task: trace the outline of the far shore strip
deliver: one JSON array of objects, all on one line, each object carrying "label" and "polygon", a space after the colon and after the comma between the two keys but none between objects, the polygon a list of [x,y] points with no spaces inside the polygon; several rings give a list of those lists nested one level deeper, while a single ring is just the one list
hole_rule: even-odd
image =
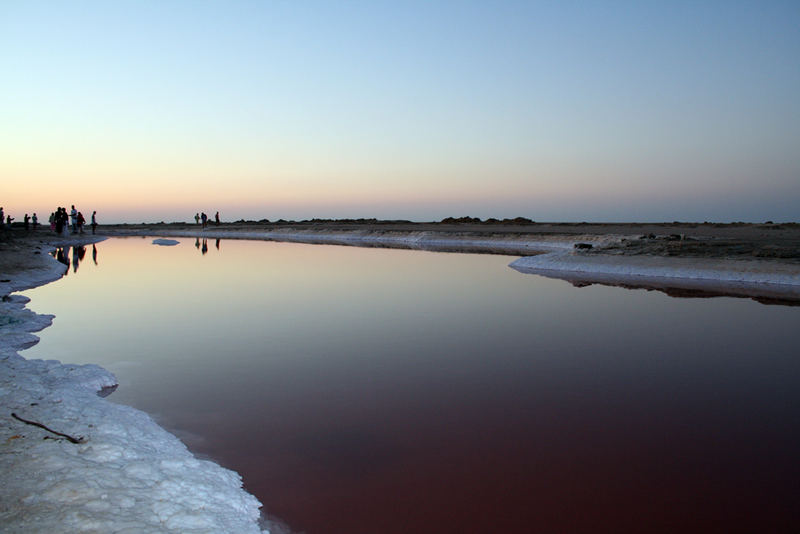
[{"label": "far shore strip", "polygon": [[275,230],[271,231],[240,231],[211,228],[204,230],[158,230],[150,228],[145,230],[114,231],[113,236],[150,236],[182,238],[262,240],[300,243],[399,248],[449,252],[478,252],[522,256],[509,265],[520,272],[553,276],[562,273],[571,279],[581,275],[596,278],[598,282],[615,283],[657,282],[670,283],[690,282],[692,286],[715,290],[765,287],[771,296],[782,295],[800,298],[800,263],[758,259],[740,259],[589,253],[574,248],[577,243],[587,243],[600,248],[628,239],[637,239],[637,235],[582,235],[522,236],[470,236],[427,231],[417,232],[329,231],[308,230],[302,231]]}]

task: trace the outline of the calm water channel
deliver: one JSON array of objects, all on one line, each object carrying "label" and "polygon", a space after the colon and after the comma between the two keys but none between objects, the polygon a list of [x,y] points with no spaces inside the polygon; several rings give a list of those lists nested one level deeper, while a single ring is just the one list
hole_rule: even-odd
[{"label": "calm water channel", "polygon": [[601,532],[788,532],[800,526],[800,307],[766,306],[743,298],[675,299],[659,293],[595,286],[576,288],[562,281],[522,274],[507,267],[510,257],[278,243],[182,239],[175,247],[153,246],[150,238],[113,239],[87,248],[75,271],[73,250],[66,279],[28,292],[33,310],[58,316],[25,357],[100,364],[116,374],[121,386],[109,399],[147,411],[195,451],[243,474],[245,487],[294,530],[310,534]]}]

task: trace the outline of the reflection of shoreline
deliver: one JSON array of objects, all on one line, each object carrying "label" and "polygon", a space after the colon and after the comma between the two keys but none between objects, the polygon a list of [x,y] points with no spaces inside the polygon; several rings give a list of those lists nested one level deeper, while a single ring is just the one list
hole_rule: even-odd
[{"label": "reflection of shoreline", "polygon": [[737,287],[731,286],[726,289],[714,289],[700,286],[709,285],[697,283],[697,287],[690,287],[690,283],[683,284],[677,283],[673,280],[664,279],[660,282],[652,279],[648,281],[635,282],[631,281],[625,282],[613,280],[602,280],[597,277],[576,276],[569,273],[547,272],[532,273],[551,278],[563,280],[570,283],[576,287],[587,287],[593,285],[600,285],[635,290],[659,291],[673,298],[713,298],[718,297],[749,298],[762,304],[769,305],[800,306],[800,295],[794,296],[787,296],[785,292],[771,291],[767,288]]}]

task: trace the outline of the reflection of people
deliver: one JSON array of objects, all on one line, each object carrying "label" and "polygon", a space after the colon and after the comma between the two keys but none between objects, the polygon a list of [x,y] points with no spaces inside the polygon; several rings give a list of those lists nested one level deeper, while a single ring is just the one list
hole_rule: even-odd
[{"label": "reflection of people", "polygon": [[202,254],[206,254],[208,251],[207,239],[205,237],[202,242]]},{"label": "reflection of people", "polygon": [[216,240],[215,246],[218,251],[220,247],[220,240],[218,237]]},{"label": "reflection of people", "polygon": [[200,237],[196,238],[195,247],[199,249],[200,247],[200,242],[199,238]]},{"label": "reflection of people", "polygon": [[98,264],[97,259],[97,249],[95,245],[93,243],[92,248],[92,258],[95,265],[97,265]]},{"label": "reflection of people", "polygon": [[72,250],[73,252],[72,264],[73,268],[73,272],[77,272],[80,262],[84,259],[86,250],[84,246],[73,246]]},{"label": "reflection of people", "polygon": [[[65,248],[58,248],[56,251],[56,259],[63,264],[69,267],[70,263],[69,254],[69,250]],[[67,272],[68,274],[68,269]]]}]

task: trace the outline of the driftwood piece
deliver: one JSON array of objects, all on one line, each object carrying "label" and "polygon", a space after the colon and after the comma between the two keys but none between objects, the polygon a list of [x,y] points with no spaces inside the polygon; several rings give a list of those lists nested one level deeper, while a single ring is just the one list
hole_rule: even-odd
[{"label": "driftwood piece", "polygon": [[16,413],[11,413],[12,417],[24,423],[41,428],[51,433],[66,439],[72,443],[79,444],[84,443],[85,439],[83,437],[75,438],[67,434],[61,433],[56,431],[49,428],[43,424],[33,421],[27,420],[18,416]]}]

